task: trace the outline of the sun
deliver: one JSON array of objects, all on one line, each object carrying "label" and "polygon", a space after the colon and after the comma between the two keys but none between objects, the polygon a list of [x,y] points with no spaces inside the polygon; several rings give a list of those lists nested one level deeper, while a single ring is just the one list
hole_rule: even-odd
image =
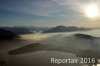
[{"label": "sun", "polygon": [[85,9],[85,13],[87,17],[94,18],[99,16],[99,7],[95,4],[90,4],[92,5],[88,5]]}]

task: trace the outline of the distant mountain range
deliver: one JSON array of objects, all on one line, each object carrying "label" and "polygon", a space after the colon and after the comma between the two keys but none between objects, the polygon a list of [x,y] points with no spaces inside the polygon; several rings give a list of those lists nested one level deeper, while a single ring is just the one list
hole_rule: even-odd
[{"label": "distant mountain range", "polygon": [[28,26],[15,26],[13,27],[0,27],[1,29],[5,29],[9,31],[11,31],[15,33],[20,35],[25,34],[35,33],[47,30],[51,28],[52,27],[40,27]]},{"label": "distant mountain range", "polygon": [[1,29],[5,29],[9,31],[11,31],[15,33],[20,35],[24,34],[37,33],[41,32],[44,33],[49,33],[62,32],[69,32],[76,31],[89,30],[89,28],[81,28],[73,26],[68,26],[68,27],[61,25],[60,26],[52,27],[42,27],[28,26],[21,26],[7,27],[0,27]]},{"label": "distant mountain range", "polygon": [[17,35],[17,34],[10,31],[4,29],[0,29],[0,40],[7,40],[16,39],[20,37],[20,36]]},{"label": "distant mountain range", "polygon": [[61,32],[68,32],[77,31],[88,30],[90,28],[81,28],[73,26],[66,27],[66,26],[61,25],[56,27],[55,27],[51,29],[44,31],[42,32],[44,33],[48,33]]}]

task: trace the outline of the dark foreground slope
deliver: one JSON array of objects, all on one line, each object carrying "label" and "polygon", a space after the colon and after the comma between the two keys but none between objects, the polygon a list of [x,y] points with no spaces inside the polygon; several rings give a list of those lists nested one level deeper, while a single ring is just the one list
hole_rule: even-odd
[{"label": "dark foreground slope", "polygon": [[17,35],[17,34],[10,31],[4,29],[0,29],[0,40],[9,40],[18,38],[21,37]]}]

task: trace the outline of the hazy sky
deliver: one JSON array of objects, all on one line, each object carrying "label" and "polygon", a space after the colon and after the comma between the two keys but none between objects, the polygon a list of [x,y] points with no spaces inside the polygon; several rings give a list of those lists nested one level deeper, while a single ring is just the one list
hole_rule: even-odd
[{"label": "hazy sky", "polygon": [[[98,22],[100,20],[92,20],[86,17],[83,12],[84,7],[82,7],[88,4],[94,2],[94,4],[96,0],[0,0],[0,26],[12,26],[17,25],[15,26],[19,25],[22,26],[26,25],[35,26],[52,26],[63,25],[68,26],[72,25],[79,26],[84,26],[82,27],[89,26],[90,28],[90,22],[92,26],[97,26],[98,24],[100,25]],[[95,23],[96,25],[93,24]]]}]

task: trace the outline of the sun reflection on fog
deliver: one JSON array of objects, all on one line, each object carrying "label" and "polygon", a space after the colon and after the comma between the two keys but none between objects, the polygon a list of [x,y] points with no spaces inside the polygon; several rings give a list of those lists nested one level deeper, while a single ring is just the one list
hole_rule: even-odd
[{"label": "sun reflection on fog", "polygon": [[38,34],[33,34],[25,35],[23,36],[22,34],[23,39],[32,40],[40,40],[45,38],[49,36],[46,35],[37,33]]},{"label": "sun reflection on fog", "polygon": [[97,64],[97,66],[100,66],[100,64]]}]

